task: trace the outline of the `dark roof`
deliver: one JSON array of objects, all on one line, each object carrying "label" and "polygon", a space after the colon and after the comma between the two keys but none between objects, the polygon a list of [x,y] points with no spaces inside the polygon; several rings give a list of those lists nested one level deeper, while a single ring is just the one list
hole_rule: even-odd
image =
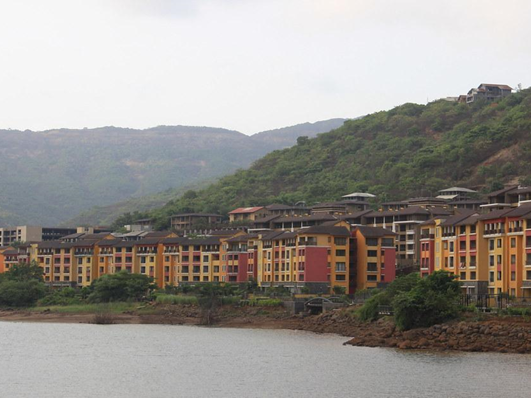
[{"label": "dark roof", "polygon": [[441,223],[441,226],[454,226],[458,223],[471,216],[478,213],[472,210],[467,210],[469,211],[463,211],[460,213],[449,217],[445,219],[445,221]]},{"label": "dark roof", "polygon": [[265,241],[268,240],[272,240],[277,236],[283,233],[283,231],[268,231],[267,233],[263,234],[261,240]]},{"label": "dark roof", "polygon": [[386,211],[373,211],[370,213],[365,215],[365,217],[383,217],[390,216],[411,215],[419,215],[417,214],[425,215],[429,215],[430,213],[429,211],[421,207],[417,206],[411,206],[404,209],[394,211],[390,210]]},{"label": "dark roof", "polygon": [[509,86],[504,84],[488,84],[482,83],[478,88],[482,86],[491,87],[496,87],[503,90],[511,90],[513,89]]},{"label": "dark roof", "polygon": [[369,213],[373,212],[373,210],[369,209],[364,209],[366,210],[362,210],[348,214],[340,215],[338,217],[339,220],[350,220],[354,219],[359,218]]},{"label": "dark roof", "polygon": [[254,224],[267,223],[272,221],[282,216],[278,214],[274,214],[276,215],[269,215],[264,217],[258,218],[254,220]]},{"label": "dark roof", "polygon": [[187,238],[183,237],[171,237],[169,238],[163,238],[161,241],[162,243],[166,245],[173,244],[180,244],[183,242],[188,240]]},{"label": "dark roof", "polygon": [[499,195],[504,194],[508,192],[518,188],[518,186],[510,186],[506,187],[497,191],[492,192],[487,195],[489,197],[494,197]]},{"label": "dark roof", "polygon": [[320,203],[319,203],[313,206],[312,205],[312,209],[324,208],[329,207],[342,207],[360,205],[370,205],[370,203],[365,201],[341,200],[343,201],[328,202]]},{"label": "dark roof", "polygon": [[379,227],[361,226],[357,226],[356,229],[359,230],[362,235],[367,238],[377,238],[385,236],[395,236],[396,234],[392,231]]},{"label": "dark roof", "polygon": [[336,236],[350,236],[350,231],[345,227],[327,226],[319,225],[303,229],[298,231],[299,234],[326,234]]},{"label": "dark roof", "polygon": [[78,239],[84,236],[86,234],[84,233],[75,233],[73,234],[72,234],[61,237],[62,240],[73,239]]},{"label": "dark roof", "polygon": [[74,243],[70,242],[54,241],[44,241],[38,243],[38,248],[48,248],[52,249],[61,248],[70,248],[74,246]]},{"label": "dark roof", "polygon": [[243,231],[239,229],[231,229],[227,230],[219,230],[211,231],[209,234],[212,236],[231,236]]},{"label": "dark roof", "polygon": [[157,237],[153,237],[151,238],[145,238],[138,240],[134,241],[135,245],[139,246],[148,245],[157,245],[161,240],[161,239]]},{"label": "dark roof", "polygon": [[121,241],[117,243],[116,242],[115,247],[119,248],[123,248],[134,247],[137,242],[138,241]]},{"label": "dark roof", "polygon": [[184,245],[194,245],[192,246],[199,245],[219,245],[220,243],[220,238],[218,237],[205,237],[207,238],[202,238],[186,239],[188,240],[182,242],[181,244]]},{"label": "dark roof", "polygon": [[98,242],[98,246],[104,246],[102,247],[109,246],[113,246],[117,244],[117,243],[121,241],[122,240],[116,239],[104,239]]},{"label": "dark roof", "polygon": [[268,210],[289,210],[297,208],[297,207],[281,204],[272,204],[264,207]]},{"label": "dark roof", "polygon": [[467,200],[457,200],[448,202],[449,205],[466,204],[486,204],[487,202],[483,200],[465,199]]},{"label": "dark roof", "polygon": [[177,214],[170,216],[170,218],[179,217],[223,217],[223,216],[218,214],[204,213],[183,213],[181,214]]},{"label": "dark roof", "polygon": [[248,234],[237,236],[227,239],[227,242],[234,243],[242,242],[246,242],[251,239],[254,239],[258,237],[258,234],[253,234],[255,233],[251,234]]},{"label": "dark roof", "polygon": [[472,215],[455,224],[455,226],[459,226],[474,225],[477,223],[480,216],[478,215]]},{"label": "dark roof", "polygon": [[172,232],[168,231],[149,231],[151,232],[147,232],[144,236],[146,238],[154,238],[159,237],[157,238],[164,237],[169,237],[167,236],[173,234]]},{"label": "dark roof", "polygon": [[4,255],[16,255],[20,254],[17,250],[13,249],[8,249],[4,251],[1,253]]},{"label": "dark roof", "polygon": [[485,214],[479,216],[477,220],[487,220],[500,218],[505,217],[507,213],[508,213],[514,210],[512,209],[498,209],[500,210],[495,210]]},{"label": "dark roof", "polygon": [[531,213],[531,204],[525,204],[513,209],[504,215],[507,217],[523,217]]},{"label": "dark roof", "polygon": [[98,241],[99,240],[88,239],[84,239],[72,243],[72,247],[91,247],[95,245]]},{"label": "dark roof", "polygon": [[322,214],[313,214],[305,216],[282,216],[275,220],[275,223],[286,222],[310,221],[328,221],[338,219],[336,216],[328,214],[324,214],[320,213]]},{"label": "dark roof", "polygon": [[100,232],[102,233],[87,234],[82,237],[83,240],[87,239],[91,240],[95,239],[97,240],[102,239],[112,234],[108,232]]}]

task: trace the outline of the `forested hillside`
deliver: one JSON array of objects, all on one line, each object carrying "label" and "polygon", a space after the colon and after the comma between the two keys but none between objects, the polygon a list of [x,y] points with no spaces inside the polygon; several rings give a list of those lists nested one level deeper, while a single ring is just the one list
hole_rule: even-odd
[{"label": "forested hillside", "polygon": [[202,190],[188,192],[182,197],[151,213],[157,220],[159,228],[166,226],[169,215],[180,212],[199,211],[222,213],[239,206],[262,205],[275,202],[289,204],[303,200],[310,204],[321,201],[336,200],[342,195],[355,191],[370,192],[377,195],[380,201],[435,194],[437,190],[454,185],[461,185],[485,191],[509,182],[531,183],[531,115],[531,90],[528,89],[512,95],[497,103],[475,103],[470,105],[440,100],[426,105],[408,103],[388,111],[375,113],[361,119],[348,121],[340,128],[312,139],[299,138],[297,145],[291,148],[272,152],[254,163],[249,169],[239,171]]},{"label": "forested hillside", "polygon": [[127,208],[143,210],[163,205],[170,197],[168,192],[144,198],[144,196],[172,189],[176,196],[181,188],[217,178],[249,165],[255,160],[273,150],[287,147],[297,143],[292,133],[312,136],[339,126],[343,123],[344,119],[334,119],[315,129],[312,124],[297,125],[283,130],[279,139],[262,140],[234,131],[217,128],[178,126],[163,126],[142,130],[107,127],[94,129],[72,130],[64,129],[39,132],[30,131],[0,130],[0,226],[7,225],[35,224],[56,225],[94,206],[114,205],[108,210],[109,214],[121,208],[114,206],[118,202],[140,197],[126,204]]}]

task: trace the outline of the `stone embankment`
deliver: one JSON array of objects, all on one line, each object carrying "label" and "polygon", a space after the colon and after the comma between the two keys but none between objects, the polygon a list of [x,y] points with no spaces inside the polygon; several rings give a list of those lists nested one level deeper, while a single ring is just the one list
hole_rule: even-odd
[{"label": "stone embankment", "polygon": [[433,326],[429,328],[416,329],[407,331],[398,331],[392,324],[384,322],[376,322],[371,330],[361,330],[347,344],[358,346],[383,347],[395,347],[401,349],[422,349],[443,351],[452,350],[470,352],[531,353],[531,323],[515,318],[493,318],[483,321],[462,321]]}]

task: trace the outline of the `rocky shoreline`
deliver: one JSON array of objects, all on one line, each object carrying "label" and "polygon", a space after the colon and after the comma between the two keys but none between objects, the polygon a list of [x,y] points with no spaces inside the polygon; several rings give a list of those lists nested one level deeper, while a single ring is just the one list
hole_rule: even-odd
[{"label": "rocky shoreline", "polygon": [[[469,318],[427,328],[404,331],[397,330],[390,319],[382,319],[371,323],[361,322],[347,309],[334,310],[320,315],[310,316],[294,316],[281,308],[243,308],[225,307],[218,312],[211,327],[222,327],[299,330],[318,333],[332,333],[351,338],[344,344],[355,346],[444,351],[518,353],[531,353],[531,321],[520,317],[508,317],[486,316],[481,319]],[[201,318],[199,308],[192,306],[159,306],[154,312],[145,314],[133,312],[112,315],[113,324],[159,324],[182,325],[200,325]],[[94,313],[63,313],[40,311],[0,311],[0,320],[5,321],[77,323],[93,323]]]}]

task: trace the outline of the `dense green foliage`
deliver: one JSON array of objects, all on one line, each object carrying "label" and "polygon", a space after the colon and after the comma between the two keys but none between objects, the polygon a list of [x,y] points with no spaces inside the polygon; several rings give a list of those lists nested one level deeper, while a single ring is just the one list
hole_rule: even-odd
[{"label": "dense green foliage", "polygon": [[436,194],[437,190],[456,185],[462,185],[486,191],[518,178],[525,182],[526,176],[531,174],[531,90],[527,89],[505,98],[498,103],[479,102],[469,105],[441,100],[425,105],[407,103],[389,111],[375,113],[360,119],[347,121],[342,127],[312,139],[299,138],[297,146],[273,152],[258,160],[249,169],[239,171],[202,190],[192,191],[151,213],[159,220],[159,226],[167,226],[169,215],[182,212],[199,211],[225,213],[236,207],[277,203],[293,204],[303,200],[309,205],[321,201],[336,200],[346,193],[358,191],[375,193],[381,201]]},{"label": "dense green foliage", "polygon": [[73,221],[98,224],[114,213],[113,219],[124,211],[116,202],[162,192],[150,197],[131,201],[126,204],[140,210],[161,206],[169,200],[168,193],[162,191],[181,188],[222,176],[249,165],[256,159],[273,150],[294,145],[297,139],[291,133],[298,134],[302,131],[308,131],[307,135],[314,135],[318,132],[328,131],[341,125],[344,120],[331,120],[314,125],[294,126],[284,131],[263,133],[254,137],[228,130],[215,128],[180,126],[161,126],[144,130],[126,129],[111,127],[77,130],[62,129],[42,132],[7,130],[0,130],[0,162],[2,189],[0,193],[0,224],[37,224],[54,225],[63,222],[92,207],[111,205],[108,209],[104,207]]},{"label": "dense green foliage", "polygon": [[359,311],[359,316],[361,320],[368,321],[373,321],[379,318],[378,310],[380,306],[391,306],[394,298],[398,295],[403,292],[411,291],[420,281],[420,277],[416,272],[408,275],[396,278],[384,291],[376,290],[374,294],[368,299]]},{"label": "dense green foliage", "polygon": [[27,307],[33,305],[46,294],[46,289],[42,279],[42,270],[34,261],[31,264],[25,263],[16,264],[4,273],[0,275],[0,306],[17,307]]},{"label": "dense green foliage", "polygon": [[82,304],[82,298],[79,291],[70,287],[66,287],[64,288],[51,290],[45,297],[40,300],[38,304],[41,306],[58,306],[75,305]]},{"label": "dense green foliage", "polygon": [[142,274],[133,274],[126,271],[122,271],[118,273],[105,275],[93,281],[90,287],[92,291],[88,297],[89,302],[105,302],[128,301],[140,301],[148,296],[150,290],[154,288],[153,283],[153,279]]},{"label": "dense green foliage", "polygon": [[394,321],[398,328],[404,330],[419,327],[426,327],[455,318],[458,314],[460,307],[459,303],[460,287],[454,276],[444,271],[437,271],[422,280],[416,273],[401,277],[389,284],[388,288],[370,297],[359,311],[360,320],[371,321],[378,319],[380,306],[391,306],[394,313]]},{"label": "dense green foliage", "polygon": [[443,271],[437,271],[427,277],[420,280],[411,290],[400,293],[394,297],[392,304],[395,322],[399,329],[406,330],[418,327],[428,327],[454,318],[458,316],[460,304],[459,305],[460,287],[455,276]]}]

